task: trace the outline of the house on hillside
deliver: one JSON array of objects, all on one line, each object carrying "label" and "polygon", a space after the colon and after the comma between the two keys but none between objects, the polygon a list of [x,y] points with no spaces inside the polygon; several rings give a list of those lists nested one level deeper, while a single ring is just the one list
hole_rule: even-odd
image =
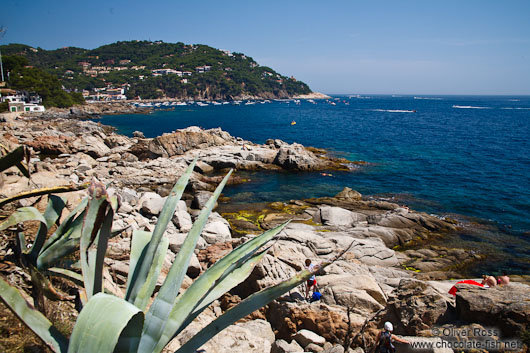
[{"label": "house on hillside", "polygon": [[178,72],[177,70],[171,69],[154,69],[156,70],[152,70],[153,76],[167,75],[172,74],[177,74]]},{"label": "house on hillside", "polygon": [[211,70],[211,66],[203,65],[205,66],[198,66],[195,68],[197,73],[202,73],[207,72]]},{"label": "house on hillside", "polygon": [[16,91],[8,89],[6,90],[0,90],[0,102],[8,102],[9,112],[41,112],[45,111],[45,107],[41,105],[42,99],[38,94],[32,92],[22,91]]}]

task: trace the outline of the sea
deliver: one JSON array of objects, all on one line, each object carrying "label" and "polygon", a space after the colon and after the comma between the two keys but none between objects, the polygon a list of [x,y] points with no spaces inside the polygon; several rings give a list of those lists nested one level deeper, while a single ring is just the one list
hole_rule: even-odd
[{"label": "sea", "polygon": [[154,110],[152,114],[136,115],[103,116],[99,121],[117,128],[118,132],[130,136],[136,130],[142,131],[148,138],[190,126],[209,128],[220,127],[234,136],[260,144],[271,138],[326,149],[332,154],[353,161],[365,161],[366,165],[356,165],[348,172],[331,171],[325,175],[319,172],[239,172],[250,182],[225,188],[224,193],[234,203],[249,204],[335,195],[345,187],[350,187],[367,197],[392,201],[429,214],[457,219],[462,229],[453,237],[441,240],[442,245],[469,248],[487,258],[465,270],[471,275],[510,273],[525,275],[530,273],[530,96],[434,96],[358,95],[335,95],[327,100],[292,100],[204,106],[190,105]]}]

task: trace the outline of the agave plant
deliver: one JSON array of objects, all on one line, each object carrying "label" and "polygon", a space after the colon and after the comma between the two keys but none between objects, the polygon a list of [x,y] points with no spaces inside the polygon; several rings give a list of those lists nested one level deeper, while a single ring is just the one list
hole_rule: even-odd
[{"label": "agave plant", "polygon": [[[231,173],[223,179],[193,225],[173,263],[157,295],[149,306],[168,245],[168,241],[164,236],[165,229],[170,221],[195,165],[194,160],[171,191],[162,210],[153,232],[134,231],[131,244],[130,265],[125,297],[121,298],[103,292],[102,279],[103,261],[108,239],[111,234],[112,218],[117,205],[116,199],[108,196],[102,185],[90,188],[92,197],[88,204],[80,236],[80,257],[84,285],[86,292],[86,303],[79,315],[69,340],[62,336],[42,314],[29,308],[19,292],[0,279],[0,297],[49,347],[58,352],[160,352],[176,336],[215,300],[247,278],[254,267],[267,252],[267,244],[284,228],[287,223],[261,234],[236,248],[209,268],[185,291],[180,291],[181,286],[198,239],[217,200]],[[177,352],[193,352],[223,329],[300,284],[313,274],[305,270],[288,280],[253,294],[215,320],[180,348]]]},{"label": "agave plant", "polygon": [[6,147],[0,144],[0,148],[2,152],[2,156],[0,158],[0,172],[1,172],[11,167],[16,166],[22,174],[28,178],[30,177],[29,168],[22,162],[26,159],[26,164],[29,160],[29,150],[24,146],[20,146],[13,150],[14,151],[9,151]]}]

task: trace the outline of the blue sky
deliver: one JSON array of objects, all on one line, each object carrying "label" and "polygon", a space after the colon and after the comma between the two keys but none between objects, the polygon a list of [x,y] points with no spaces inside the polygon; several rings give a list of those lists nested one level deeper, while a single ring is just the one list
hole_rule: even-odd
[{"label": "blue sky", "polygon": [[65,0],[2,0],[0,24],[8,29],[0,44],[21,43],[52,50],[64,46],[76,46],[90,49],[119,40],[147,39],[171,42],[198,43],[247,54],[263,65],[267,65],[285,75],[293,75],[309,84],[313,90],[328,93],[417,94],[489,94],[530,95],[530,0],[466,0],[452,1],[417,0],[359,1],[274,1],[179,1],[93,0],[89,1]]}]

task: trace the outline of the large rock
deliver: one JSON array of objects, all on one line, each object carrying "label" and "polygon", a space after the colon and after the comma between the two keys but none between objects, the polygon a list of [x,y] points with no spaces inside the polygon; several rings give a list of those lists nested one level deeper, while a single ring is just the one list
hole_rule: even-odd
[{"label": "large rock", "polygon": [[182,154],[191,149],[203,149],[212,146],[220,146],[232,141],[233,137],[219,128],[217,129],[203,130],[196,127],[190,127],[185,129],[179,130],[173,133],[162,135],[151,140],[148,145],[148,149],[152,158],[163,157],[169,157]]},{"label": "large rock", "polygon": [[187,232],[192,228],[193,222],[191,216],[188,212],[186,203],[182,199],[177,204],[177,206],[172,220],[176,227],[180,229],[181,232]]},{"label": "large rock", "polygon": [[282,339],[279,339],[274,342],[271,348],[271,349],[270,353],[300,353],[304,352],[304,349],[295,341],[294,340],[290,343]]},{"label": "large rock", "polygon": [[202,236],[208,244],[214,244],[228,242],[231,238],[231,234],[228,222],[220,217],[210,221],[206,224],[202,233]]},{"label": "large rock", "polygon": [[448,308],[448,299],[427,283],[410,279],[404,279],[400,281],[399,286],[389,297],[385,315],[381,322],[389,321],[394,323],[394,332],[397,334],[418,335],[421,331],[428,330],[441,321]]},{"label": "large rock", "polygon": [[[318,277],[318,286],[325,289],[323,298],[326,303],[331,304],[337,304],[346,307],[356,307],[362,310],[366,310],[374,312],[382,308],[386,305],[386,297],[372,275],[368,271],[364,274],[344,274],[340,275],[336,274],[327,275]],[[325,294],[329,291],[329,295]]]},{"label": "large rock", "polygon": [[106,155],[110,153],[110,149],[101,139],[94,136],[89,135],[81,138],[75,139],[72,143],[73,147],[79,151],[87,154],[95,158],[98,158]]},{"label": "large rock", "polygon": [[[269,304],[269,310],[267,316],[272,325],[277,330],[277,338],[289,339],[294,334],[302,329],[306,329],[316,333],[331,342],[344,339],[348,331],[348,321],[346,309],[340,307],[327,305],[323,303],[318,303],[306,304],[287,302],[278,302],[276,301]],[[354,313],[350,313],[350,319],[351,327],[354,331],[359,330],[365,321],[365,317]]]},{"label": "large rock", "polygon": [[[220,332],[201,347],[197,352],[220,353],[225,353],[228,351],[232,353],[267,353],[271,351],[272,342],[274,342],[274,334],[269,324],[262,320],[258,323],[239,323],[230,326]],[[180,344],[183,344],[193,336],[197,334],[201,328],[209,321],[213,319],[213,318],[202,319],[206,322],[197,323],[197,320],[187,327],[178,337]],[[172,349],[178,348],[178,346],[173,346]],[[272,336],[273,341],[270,340]]]},{"label": "large rock", "polygon": [[296,143],[291,144],[293,145],[284,145],[280,147],[276,156],[274,163],[280,166],[285,169],[292,170],[313,170],[318,169],[323,167],[322,161],[313,153],[305,149],[304,146]]},{"label": "large rock", "polygon": [[530,286],[518,283],[511,283],[510,285],[493,287],[487,289],[475,286],[461,284],[457,285],[458,291],[456,295],[456,307],[458,315],[461,320],[489,325],[493,323],[501,329],[505,336],[511,337],[518,332],[530,329]]},{"label": "large rock", "polygon": [[158,194],[153,192],[145,192],[139,201],[140,209],[143,213],[156,216],[159,215],[165,203],[166,199],[162,197]]},{"label": "large rock", "polygon": [[25,144],[31,147],[36,151],[38,151],[46,155],[59,155],[65,153],[70,153],[71,149],[70,148],[71,139],[65,136],[37,136],[31,141],[26,142]]},{"label": "large rock", "polygon": [[294,340],[296,340],[302,347],[306,347],[310,344],[316,344],[320,346],[323,346],[326,341],[325,338],[313,332],[306,329],[303,329],[299,331],[294,335]]},{"label": "large rock", "polygon": [[207,202],[213,194],[212,192],[206,191],[199,191],[195,193],[191,206],[191,208],[197,209],[201,209],[204,208]]},{"label": "large rock", "polygon": [[342,208],[337,207],[324,206],[320,208],[320,218],[324,225],[337,226],[350,226],[355,223],[360,222],[366,221],[366,216],[360,213],[352,212]]}]

